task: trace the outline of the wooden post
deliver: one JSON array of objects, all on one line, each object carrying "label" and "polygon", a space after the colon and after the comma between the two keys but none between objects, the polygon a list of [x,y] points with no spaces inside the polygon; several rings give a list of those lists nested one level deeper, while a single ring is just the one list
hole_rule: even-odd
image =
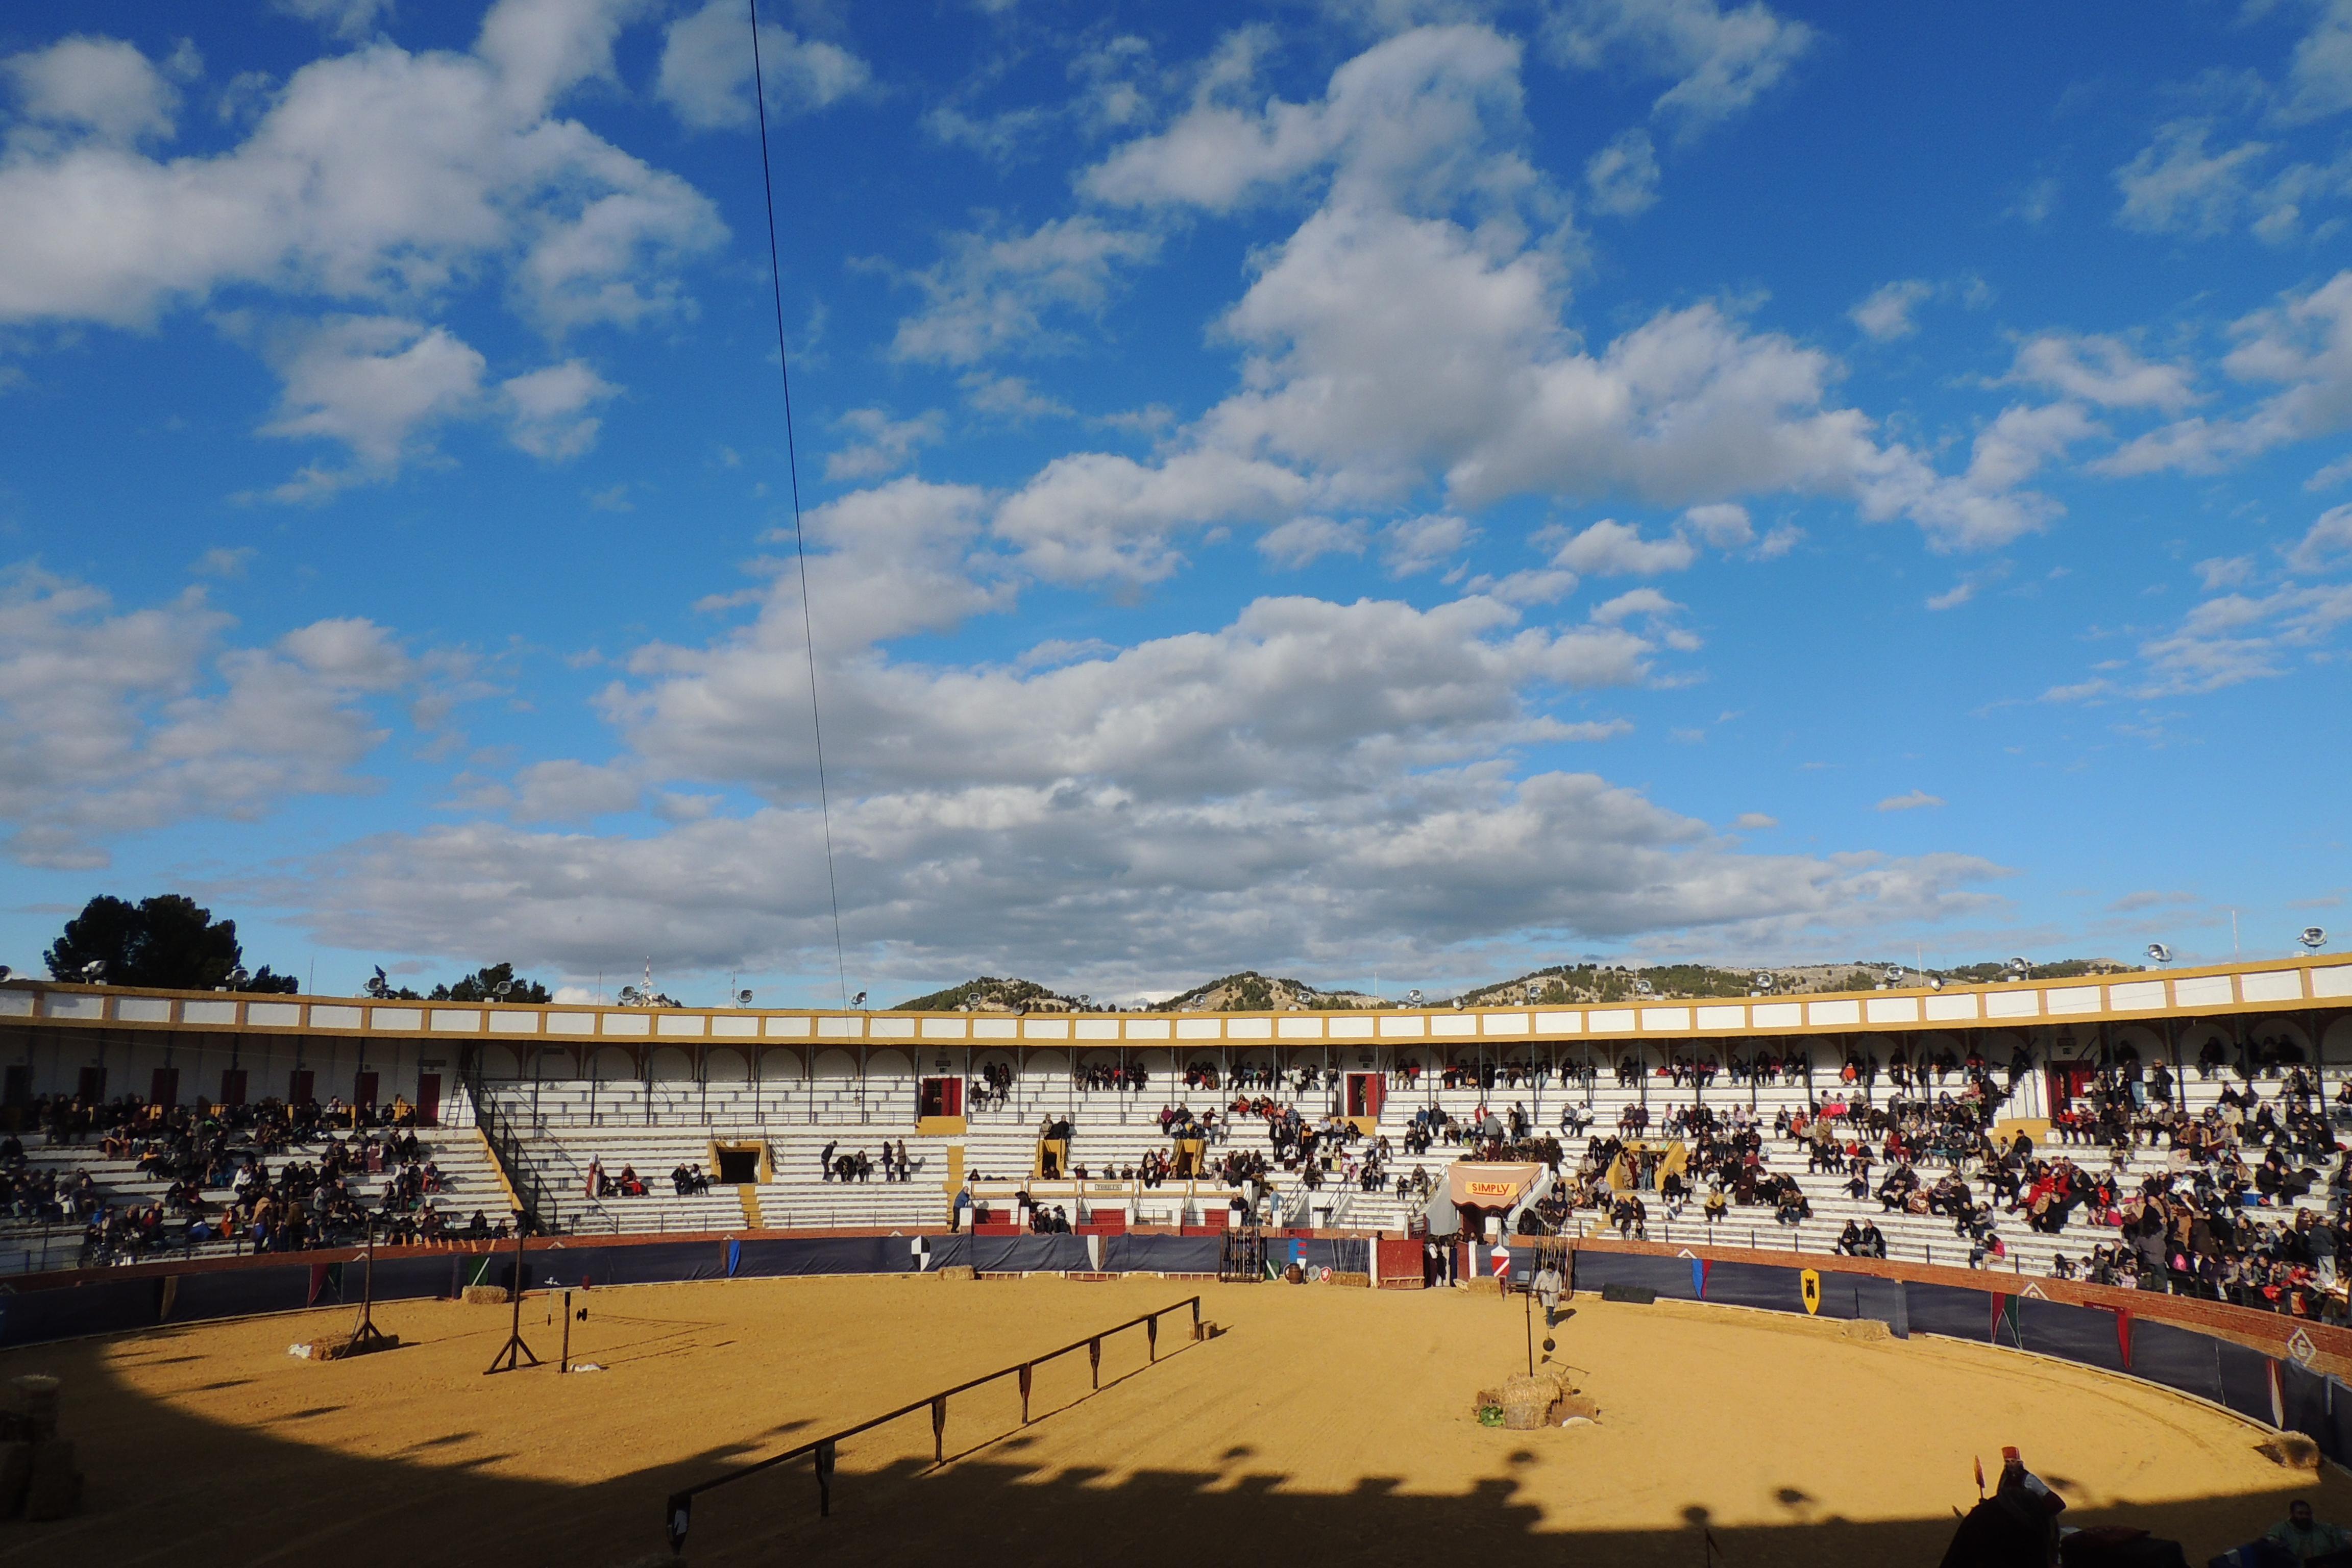
[{"label": "wooden post", "polygon": [[1101,1352],[1101,1342],[1098,1336],[1089,1341],[1090,1373],[1094,1388],[1099,1390],[1099,1365]]},{"label": "wooden post", "polygon": [[1146,1320],[1147,1336],[1150,1360],[1156,1364],[1156,1352],[1158,1316],[1156,1313]]},{"label": "wooden post", "polygon": [[1019,1373],[1019,1383],[1022,1404],[1022,1423],[1024,1426],[1030,1423],[1030,1406],[1034,1369],[1032,1363],[1023,1363]]},{"label": "wooden post", "polygon": [[947,1415],[947,1397],[943,1394],[934,1398],[931,1403],[931,1418],[934,1436],[935,1452],[935,1464],[944,1464],[943,1435]]}]

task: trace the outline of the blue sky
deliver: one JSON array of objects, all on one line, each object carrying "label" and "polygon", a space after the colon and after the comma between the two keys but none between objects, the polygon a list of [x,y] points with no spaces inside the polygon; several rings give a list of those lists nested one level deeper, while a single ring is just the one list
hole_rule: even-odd
[{"label": "blue sky", "polygon": [[[987,971],[1114,995],[1164,993],[1238,966],[1432,993],[1563,959],[2132,956],[2151,939],[2207,960],[2271,952],[2343,917],[2346,625],[2352,616],[2352,2],[1856,9],[1668,0],[1129,7],[941,3],[766,7],[763,43],[847,987],[883,999]],[[68,33],[0,31],[0,819],[8,865],[0,957],[22,969],[89,895],[188,889],[239,919],[250,956],[348,990],[375,963],[425,979],[500,958],[587,989],[652,963],[657,984],[707,1001],[735,973],[770,1002],[838,999],[742,11],[678,0],[286,0],[220,16],[87,4]]]}]

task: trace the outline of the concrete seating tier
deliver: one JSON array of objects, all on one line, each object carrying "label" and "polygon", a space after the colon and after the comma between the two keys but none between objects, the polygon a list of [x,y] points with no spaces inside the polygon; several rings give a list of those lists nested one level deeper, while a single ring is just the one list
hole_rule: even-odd
[{"label": "concrete seating tier", "polygon": [[[426,1201],[453,1226],[462,1225],[478,1209],[495,1222],[509,1215],[510,1208],[495,1161],[472,1128],[469,1107],[464,1118],[418,1131],[423,1156],[439,1170],[445,1185]],[[61,1187],[88,1172],[105,1203],[120,1207],[162,1204],[172,1180],[141,1173],[134,1160],[106,1158],[95,1144],[50,1144],[36,1137],[25,1141],[26,1165],[32,1172],[57,1171]],[[63,1224],[44,1227],[38,1220],[0,1219],[0,1274],[69,1265],[79,1251],[83,1226],[70,1217]],[[273,1169],[288,1163],[315,1163],[323,1155],[323,1142],[296,1143],[268,1160]],[[238,1241],[222,1238],[173,1251],[178,1256],[226,1256],[244,1249]],[[379,1176],[360,1190],[371,1199],[384,1179]],[[226,1197],[226,1189],[208,1189],[207,1196],[217,1202]]]}]

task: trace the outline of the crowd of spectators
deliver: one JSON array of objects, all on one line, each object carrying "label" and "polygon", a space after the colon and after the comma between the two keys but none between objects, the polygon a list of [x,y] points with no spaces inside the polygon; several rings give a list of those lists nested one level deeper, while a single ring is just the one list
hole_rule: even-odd
[{"label": "crowd of spectators", "polygon": [[124,1098],[104,1101],[59,1095],[37,1100],[26,1110],[29,1131],[52,1147],[93,1144],[101,1158],[132,1162],[140,1176],[165,1183],[160,1195],[131,1202],[106,1193],[89,1170],[61,1176],[56,1167],[33,1168],[19,1137],[0,1138],[0,1207],[19,1219],[80,1226],[79,1261],[85,1266],[124,1261],[226,1239],[257,1251],[284,1251],[362,1241],[370,1233],[391,1244],[410,1245],[494,1232],[479,1212],[458,1229],[432,1201],[445,1191],[443,1175],[417,1140],[415,1110],[401,1099],[384,1106],[266,1100],[240,1106],[166,1106]]}]

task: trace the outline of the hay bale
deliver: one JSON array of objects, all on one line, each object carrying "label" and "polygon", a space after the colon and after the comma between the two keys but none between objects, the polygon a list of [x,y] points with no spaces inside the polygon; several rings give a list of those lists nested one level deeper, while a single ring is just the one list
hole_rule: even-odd
[{"label": "hay bale", "polygon": [[1367,1273],[1335,1271],[1327,1282],[1332,1285],[1370,1289],[1372,1282],[1370,1275]]},{"label": "hay bale", "polygon": [[1498,1403],[1504,1415],[1501,1424],[1506,1429],[1520,1431],[1539,1429],[1552,1425],[1551,1409],[1559,1397],[1558,1386],[1550,1378],[1515,1375],[1506,1380],[1499,1391]]},{"label": "hay bale", "polygon": [[944,1266],[932,1271],[938,1277],[944,1279],[970,1281],[976,1279],[976,1269],[971,1266]]},{"label": "hay bale", "polygon": [[35,1522],[62,1520],[78,1511],[84,1480],[75,1465],[75,1450],[71,1441],[57,1440],[32,1445],[32,1466],[26,1498],[25,1518]]},{"label": "hay bale", "polygon": [[504,1286],[483,1284],[464,1286],[461,1295],[462,1301],[468,1305],[508,1305],[511,1300],[510,1291]]},{"label": "hay bale", "polygon": [[54,1438],[58,1433],[60,1379],[44,1374],[25,1374],[11,1379],[11,1386],[17,1391],[21,1417],[20,1426],[24,1436],[37,1442]]},{"label": "hay bale", "polygon": [[0,1446],[0,1518],[16,1518],[22,1512],[32,1471],[34,1445],[28,1441],[13,1441]]},{"label": "hay bale", "polygon": [[2318,1446],[2312,1438],[2301,1433],[2286,1432],[2269,1438],[2256,1446],[2256,1451],[2284,1468],[2315,1472],[2319,1469],[2321,1455]]},{"label": "hay bale", "polygon": [[1838,1334],[1843,1339],[1858,1342],[1892,1342],[1891,1326],[1883,1321],[1875,1319],[1838,1320]]},{"label": "hay bale", "polygon": [[1467,1289],[1474,1293],[1499,1296],[1503,1293],[1503,1281],[1491,1276],[1473,1278],[1466,1282]]}]

